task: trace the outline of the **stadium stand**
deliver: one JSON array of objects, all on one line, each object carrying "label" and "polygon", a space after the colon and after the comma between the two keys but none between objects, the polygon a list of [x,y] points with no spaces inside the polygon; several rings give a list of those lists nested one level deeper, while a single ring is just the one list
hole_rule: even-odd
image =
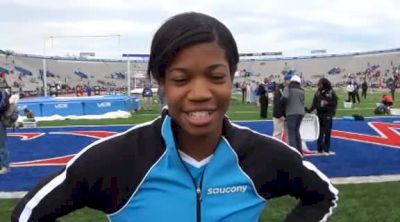
[{"label": "stadium stand", "polygon": [[[294,72],[302,77],[306,82],[315,83],[323,76],[327,76],[333,84],[342,85],[350,78],[355,78],[359,81],[366,76],[372,87],[380,84],[400,70],[400,49],[392,49],[359,53],[318,55],[318,56],[259,58],[254,59],[242,58],[239,64],[236,82],[249,77],[253,80],[261,81],[265,78],[276,80],[282,80],[287,71]],[[127,79],[126,60],[117,60],[83,59],[56,57],[46,57],[47,81],[48,86],[59,84],[67,91],[72,93],[77,85],[100,85],[101,91],[126,89]],[[23,91],[27,95],[38,95],[43,85],[43,57],[35,55],[30,55],[0,50],[0,72],[6,76],[6,80],[13,92]],[[141,88],[147,82],[146,75],[147,64],[145,60],[132,60],[130,68],[133,88]]]}]

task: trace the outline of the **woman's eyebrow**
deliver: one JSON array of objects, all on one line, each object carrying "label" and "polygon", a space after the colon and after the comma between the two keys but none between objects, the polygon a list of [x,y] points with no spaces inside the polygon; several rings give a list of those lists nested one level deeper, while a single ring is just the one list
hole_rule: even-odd
[{"label": "woman's eyebrow", "polygon": [[[191,72],[191,70],[187,68],[181,67],[172,67],[167,70],[167,73],[170,73],[176,71],[187,74],[190,74]],[[212,71],[220,67],[225,68],[229,68],[224,64],[213,64],[206,68],[207,71]]]},{"label": "woman's eyebrow", "polygon": [[190,69],[181,67],[175,67],[167,69],[167,72],[165,73],[170,73],[176,71],[184,73],[190,73]]},{"label": "woman's eyebrow", "polygon": [[207,68],[208,71],[211,71],[220,67],[225,68],[229,68],[224,64],[214,64],[208,67]]}]

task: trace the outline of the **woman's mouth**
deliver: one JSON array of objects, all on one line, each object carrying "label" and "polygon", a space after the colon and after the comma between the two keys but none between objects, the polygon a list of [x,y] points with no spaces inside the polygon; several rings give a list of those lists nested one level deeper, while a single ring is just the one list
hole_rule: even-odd
[{"label": "woman's mouth", "polygon": [[197,126],[202,126],[211,123],[212,119],[212,112],[208,111],[193,111],[187,113],[187,117],[189,124]]}]

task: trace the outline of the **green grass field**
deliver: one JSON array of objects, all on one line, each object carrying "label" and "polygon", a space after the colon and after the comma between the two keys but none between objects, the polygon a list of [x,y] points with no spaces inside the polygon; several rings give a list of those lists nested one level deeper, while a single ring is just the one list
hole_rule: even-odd
[{"label": "green grass field", "polygon": [[[337,186],[340,192],[338,205],[330,221],[349,221],[353,222],[374,221],[396,222],[400,220],[400,182],[394,182],[363,184],[350,184]],[[134,124],[139,123],[153,119],[158,113],[158,109],[155,104],[154,111],[140,111],[134,114],[131,118],[125,119],[82,120],[49,121],[43,122],[39,122],[39,126],[91,125],[118,124]],[[383,92],[370,93],[366,101],[362,100],[361,104],[355,104],[354,109],[343,109],[343,102],[346,98],[345,92],[339,91],[338,95],[340,99],[337,113],[337,117],[342,117],[347,115],[358,114],[365,116],[374,116],[373,111],[375,107],[375,103],[379,102]],[[261,218],[262,222],[283,221],[287,213],[294,207],[296,200],[290,197],[282,197],[270,201]],[[259,109],[254,105],[246,104],[242,104],[240,95],[232,97],[231,107],[228,112],[228,116],[234,120],[259,120]],[[75,212],[60,219],[63,222],[104,222],[108,221],[103,213],[89,209],[84,209]],[[11,212],[18,200],[14,199],[0,199],[0,221],[3,222],[9,221]],[[306,94],[306,105],[309,106],[312,98],[313,92],[308,90]],[[270,107],[268,117],[271,118],[271,109]],[[396,98],[400,98],[400,93],[397,93]],[[395,106],[400,107],[396,103]]]},{"label": "green grass field", "polygon": [[[356,184],[342,185],[337,186],[340,191],[340,198],[338,203],[338,207],[334,210],[334,214],[331,218],[331,221],[350,222],[396,222],[400,221],[400,213],[399,209],[400,203],[400,182],[389,182],[388,183]],[[296,205],[296,200],[290,197],[281,197],[270,201],[262,214],[260,222],[268,222],[283,221],[286,214]],[[100,212],[86,208],[63,217],[60,222],[106,222],[108,221],[104,214]],[[8,200],[0,200],[0,221],[5,222],[9,220],[12,209],[18,201],[14,199]]]}]

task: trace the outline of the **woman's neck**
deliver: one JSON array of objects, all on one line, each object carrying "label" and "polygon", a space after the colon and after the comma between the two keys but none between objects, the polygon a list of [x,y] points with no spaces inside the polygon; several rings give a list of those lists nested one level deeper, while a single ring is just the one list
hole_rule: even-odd
[{"label": "woman's neck", "polygon": [[177,142],[179,146],[179,149],[194,159],[198,161],[200,161],[204,159],[213,154],[215,150],[220,139],[221,135],[220,133],[211,134],[204,136],[195,136],[189,135],[181,130],[176,130],[177,136]]}]

